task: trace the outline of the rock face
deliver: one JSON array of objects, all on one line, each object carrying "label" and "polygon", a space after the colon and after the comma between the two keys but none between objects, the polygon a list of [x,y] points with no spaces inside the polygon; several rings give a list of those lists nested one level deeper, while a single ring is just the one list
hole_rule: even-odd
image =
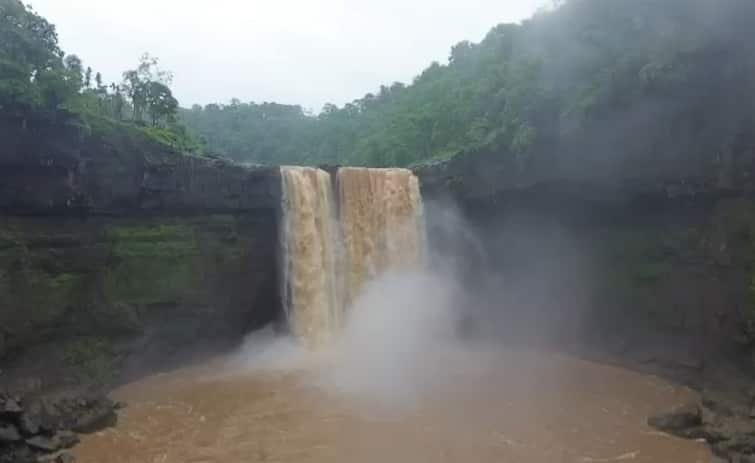
[{"label": "rock face", "polygon": [[241,167],[222,160],[186,157],[132,129],[105,122],[94,128],[40,125],[23,130],[0,122],[0,213],[0,370],[0,386],[19,379],[36,384],[19,386],[22,390],[45,388],[51,380],[68,383],[109,383],[180,356],[232,345],[250,330],[275,320],[279,310],[277,274],[277,211],[280,195],[277,169]]},{"label": "rock face", "polygon": [[[567,144],[560,153],[544,147],[521,166],[512,154],[480,150],[416,170],[421,179],[432,241],[468,267],[463,274],[476,293],[494,295],[483,299],[494,305],[480,317],[491,315],[507,320],[508,327],[495,325],[511,336],[542,337],[565,342],[591,342],[623,354],[630,354],[639,362],[669,363],[691,372],[715,365],[714,358],[748,359],[755,346],[755,302],[750,289],[755,273],[755,203],[750,195],[755,187],[755,140],[743,137],[735,152],[721,158],[713,149],[708,156],[685,157],[677,148],[664,153],[636,151],[619,144],[603,155],[572,152]],[[451,229],[447,216],[450,206],[464,219],[464,226]]]},{"label": "rock face", "polygon": [[718,394],[709,395],[703,392],[703,399],[701,404],[689,404],[680,408],[653,416],[648,419],[648,424],[655,428],[679,437],[691,439],[703,439],[711,445],[714,454],[732,462],[746,462],[755,460],[755,422],[749,417],[743,414],[739,410],[719,401],[727,400]]},{"label": "rock face", "polygon": [[653,416],[648,419],[648,424],[658,429],[669,432],[675,433],[679,433],[686,430],[697,427],[702,425],[702,413],[698,404],[690,404],[673,411]]},{"label": "rock face", "polygon": [[90,128],[42,124],[23,130],[0,120],[0,137],[3,141],[3,149],[0,153],[0,209],[24,215],[73,215],[77,213],[91,215],[132,215],[136,213],[157,212],[168,215],[180,213],[238,212],[274,208],[278,206],[279,186],[276,169],[246,168],[218,159],[203,159],[182,155],[168,146],[155,142],[139,131],[103,121]]},{"label": "rock face", "polygon": [[727,145],[725,140],[706,139],[711,148],[708,155],[688,156],[677,147],[665,152],[633,150],[620,143],[610,144],[604,154],[576,153],[568,147],[552,146],[532,155],[527,163],[517,164],[512,154],[481,150],[415,170],[422,181],[430,241],[461,266],[460,277],[474,296],[468,305],[477,309],[468,315],[476,333],[508,343],[546,344],[643,370],[658,372],[726,398],[711,400],[704,408],[717,416],[717,426],[698,423],[698,413],[655,416],[653,424],[686,437],[708,439],[722,455],[749,458],[749,436],[754,430],[740,423],[751,422],[752,398],[746,393],[755,371],[755,301],[751,287],[755,278],[755,203],[751,194],[755,187],[755,137],[742,135],[736,146]]}]

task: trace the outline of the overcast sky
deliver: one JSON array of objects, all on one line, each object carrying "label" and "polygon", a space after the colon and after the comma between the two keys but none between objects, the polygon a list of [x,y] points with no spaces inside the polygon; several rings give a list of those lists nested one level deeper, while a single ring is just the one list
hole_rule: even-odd
[{"label": "overcast sky", "polygon": [[408,82],[432,61],[446,62],[451,45],[463,40],[480,41],[491,27],[498,23],[519,21],[531,15],[544,0],[169,0],[30,0],[36,10],[57,26],[61,45],[66,53],[75,53],[109,81],[119,80],[122,70],[134,66],[144,51],[160,58],[161,67],[174,73],[174,91],[182,105],[187,107],[195,103],[226,102],[234,97],[244,101],[295,103],[318,112],[326,101],[342,104],[395,81]]}]

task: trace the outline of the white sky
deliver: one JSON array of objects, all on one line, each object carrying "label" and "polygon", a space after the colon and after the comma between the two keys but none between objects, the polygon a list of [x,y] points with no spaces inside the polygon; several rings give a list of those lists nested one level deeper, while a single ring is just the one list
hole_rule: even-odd
[{"label": "white sky", "polygon": [[57,26],[61,46],[65,52],[80,55],[84,63],[103,73],[106,82],[119,80],[123,70],[134,67],[143,51],[160,58],[161,67],[174,73],[174,92],[184,108],[196,103],[225,102],[235,97],[243,101],[270,101],[297,104],[318,112],[326,102],[342,104],[395,81],[408,82],[434,60],[446,62],[451,46],[462,40],[480,41],[491,27],[499,23],[519,21],[531,15],[544,0],[155,0],[29,0],[36,10]]}]

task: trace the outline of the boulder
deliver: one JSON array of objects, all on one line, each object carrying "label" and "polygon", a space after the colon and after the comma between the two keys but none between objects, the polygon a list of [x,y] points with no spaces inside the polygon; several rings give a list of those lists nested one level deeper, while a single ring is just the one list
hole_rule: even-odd
[{"label": "boulder", "polygon": [[30,436],[38,434],[40,431],[40,424],[33,416],[28,413],[23,413],[20,417],[18,422],[20,430],[24,435]]},{"label": "boulder", "polygon": [[26,441],[26,443],[29,447],[39,451],[50,453],[55,451],[60,448],[58,444],[52,437],[48,437],[40,435],[29,438]]},{"label": "boulder", "polygon": [[6,447],[0,446],[0,463],[38,463],[38,454],[31,450],[28,446],[21,444],[17,444]]},{"label": "boulder", "polygon": [[702,426],[702,413],[700,407],[696,404],[688,404],[666,413],[662,413],[651,417],[647,420],[649,425],[657,429],[677,435],[685,431]]},{"label": "boulder", "polygon": [[115,426],[117,422],[117,415],[115,412],[115,404],[107,398],[99,398],[95,400],[87,402],[77,414],[73,423],[72,428],[74,431],[82,433],[93,433],[109,427]]},{"label": "boulder", "polygon": [[52,433],[63,427],[62,418],[57,408],[52,401],[45,399],[39,399],[30,403],[23,415],[27,421],[37,424],[37,431]]},{"label": "boulder", "polygon": [[126,402],[120,401],[116,401],[113,405],[114,410],[119,410],[124,409],[128,407],[128,405]]},{"label": "boulder", "polygon": [[14,398],[10,397],[0,397],[0,415],[11,416],[20,414],[23,410],[18,400]]},{"label": "boulder", "polygon": [[14,425],[10,424],[0,424],[0,444],[6,443],[11,443],[19,441],[22,439],[21,435],[18,430]]},{"label": "boulder", "polygon": [[70,429],[76,432],[85,433],[95,432],[114,425],[117,421],[117,416],[114,409],[115,405],[111,400],[103,396],[88,396],[75,393],[70,393],[55,397],[50,397],[38,400],[30,404],[27,411],[22,416],[32,424],[36,424],[40,430],[51,433],[61,429]]},{"label": "boulder", "polygon": [[[755,436],[746,434],[736,434],[729,439],[716,443],[712,447],[715,454],[723,456],[750,456],[755,455]],[[753,460],[743,460],[746,461],[752,461],[755,463]]]},{"label": "boulder", "polygon": [[36,463],[74,463],[76,460],[73,454],[67,451],[61,451],[56,453],[43,455],[38,458]]},{"label": "boulder", "polygon": [[79,442],[79,438],[74,432],[65,430],[58,432],[51,437],[41,435],[35,436],[26,440],[27,445],[32,448],[40,451],[49,453],[57,451],[57,450],[70,448],[74,446]]}]

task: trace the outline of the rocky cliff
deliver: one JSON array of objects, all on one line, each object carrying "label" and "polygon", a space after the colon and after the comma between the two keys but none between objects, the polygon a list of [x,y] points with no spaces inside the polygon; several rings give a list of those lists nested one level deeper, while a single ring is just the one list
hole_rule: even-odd
[{"label": "rocky cliff", "polygon": [[[524,307],[514,318],[558,331],[559,337],[577,341],[602,339],[616,349],[659,360],[665,355],[672,362],[698,370],[723,355],[745,359],[752,353],[755,306],[751,289],[755,267],[755,202],[752,197],[755,151],[752,143],[742,143],[723,158],[718,151],[686,160],[680,152],[654,158],[636,153],[626,156],[608,154],[599,159],[593,154],[570,160],[567,144],[563,153],[539,152],[527,166],[517,165],[509,154],[479,149],[445,162],[418,168],[426,200],[456,205],[473,227],[477,251],[466,251],[468,265],[509,285],[512,305]],[[431,238],[440,240],[447,231],[430,207]],[[559,154],[568,158],[551,163]],[[615,152],[627,151],[618,144]]]},{"label": "rocky cliff", "polygon": [[241,167],[218,159],[186,157],[135,129],[97,120],[97,126],[34,124],[23,130],[10,124],[0,124],[0,210],[0,370],[0,381],[31,382],[37,389],[54,385],[45,382],[106,383],[168,361],[175,356],[232,345],[251,329],[273,321],[279,308],[276,271],[277,213],[279,182],[277,170]]},{"label": "rocky cliff", "polygon": [[[755,144],[752,137],[742,137],[736,144],[698,156],[685,157],[683,150],[634,152],[619,140],[600,158],[592,150],[581,155],[566,143],[561,151],[543,149],[523,165],[510,154],[485,149],[466,153],[451,160],[419,168],[434,248],[461,263],[466,285],[475,296],[470,324],[480,333],[507,343],[546,344],[586,356],[668,376],[702,389],[705,421],[697,424],[691,437],[708,439],[719,454],[732,459],[752,454],[755,423],[751,418],[755,395],[752,387],[755,370],[755,199],[752,194],[755,169]],[[449,219],[451,209],[464,219]]]}]

